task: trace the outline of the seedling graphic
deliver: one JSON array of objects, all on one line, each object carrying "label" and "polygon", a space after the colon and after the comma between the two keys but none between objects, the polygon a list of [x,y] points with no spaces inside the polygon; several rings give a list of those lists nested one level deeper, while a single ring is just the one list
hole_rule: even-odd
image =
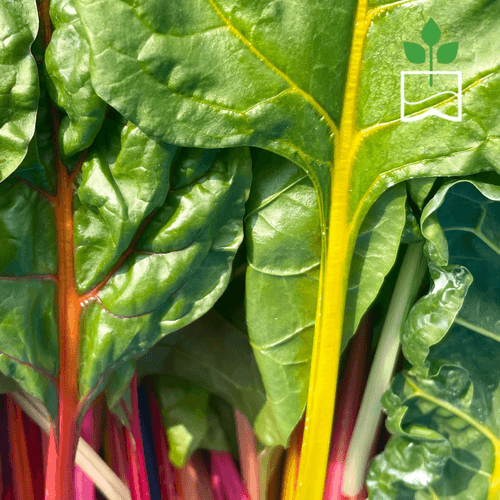
[{"label": "seedling graphic", "polygon": [[[438,26],[431,17],[422,30],[422,39],[430,48],[429,54],[430,58],[430,86],[433,86],[433,48],[439,41],[441,37],[441,32]],[[452,42],[441,45],[437,51],[437,63],[447,64],[453,62],[456,57],[458,49],[458,42]],[[416,43],[404,42],[405,53],[409,61],[416,64],[424,63],[426,58],[426,52],[424,47]]]}]

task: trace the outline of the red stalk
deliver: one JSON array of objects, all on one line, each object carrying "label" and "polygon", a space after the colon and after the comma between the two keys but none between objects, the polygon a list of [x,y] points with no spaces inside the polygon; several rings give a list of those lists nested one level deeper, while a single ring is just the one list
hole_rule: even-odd
[{"label": "red stalk", "polygon": [[108,463],[112,469],[123,482],[128,485],[129,484],[128,471],[127,451],[123,428],[114,415],[108,410],[107,421],[107,425],[109,452],[109,458]]},{"label": "red stalk", "polygon": [[[358,413],[369,368],[368,363],[369,338],[371,333],[370,318],[366,317],[363,321],[352,341],[349,351],[348,361],[339,383],[336,407],[336,416],[333,427],[332,439],[325,490],[323,500],[343,500],[349,498],[342,495],[342,484],[347,451]],[[364,499],[367,495],[362,494],[358,496]]]},{"label": "red stalk", "polygon": [[27,438],[25,432],[22,415],[22,411],[11,397],[7,395],[6,407],[9,438],[9,452],[11,465],[13,476],[14,496],[15,500],[34,500],[33,483],[33,477],[28,451]]},{"label": "red stalk", "polygon": [[45,485],[45,479],[43,469],[37,465],[43,463],[42,433],[43,433],[36,423],[31,420],[23,411],[22,413],[23,421],[26,435],[28,439],[27,443],[28,449],[28,455],[29,461],[33,466],[31,470],[33,478],[33,490],[35,500],[43,500]]},{"label": "red stalk", "polygon": [[260,490],[259,477],[258,460],[255,441],[255,436],[252,428],[245,416],[237,410],[235,410],[235,415],[237,431],[238,441],[239,456],[243,481],[250,496],[250,500],[260,500]]},{"label": "red stalk", "polygon": [[222,489],[227,500],[249,500],[249,496],[242,482],[237,469],[230,453],[217,451],[211,451],[211,465],[212,471],[220,477]]},{"label": "red stalk", "polygon": [[199,487],[197,473],[190,459],[183,468],[178,469],[178,476],[180,480],[179,482],[183,497],[187,500],[203,500],[203,498],[200,494],[200,489]]},{"label": "red stalk", "polygon": [[155,438],[154,442],[160,487],[161,500],[178,500],[178,496],[175,483],[176,482],[173,467],[169,460],[169,449],[168,440],[163,426],[160,407],[157,399],[152,390],[149,390],[149,404],[152,427]]},{"label": "red stalk", "polygon": [[129,481],[131,492],[132,500],[151,500],[150,495],[144,453],[140,423],[139,416],[137,382],[137,374],[134,374],[131,385],[132,414],[129,418],[131,429],[125,429],[125,436],[129,460]]},{"label": "red stalk", "polygon": [[12,485],[8,485],[10,486],[7,486],[3,500],[14,500],[13,488]]}]

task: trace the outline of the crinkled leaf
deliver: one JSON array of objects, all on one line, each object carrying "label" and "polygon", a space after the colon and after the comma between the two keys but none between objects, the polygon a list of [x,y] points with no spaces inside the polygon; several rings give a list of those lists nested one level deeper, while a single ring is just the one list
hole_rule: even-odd
[{"label": "crinkled leaf", "polygon": [[82,174],[75,201],[75,261],[77,285],[80,292],[86,292],[103,280],[129,246],[140,226],[151,212],[164,204],[169,190],[169,181],[172,162],[177,148],[148,138],[136,127],[123,121],[121,117],[114,114],[106,120],[104,128],[87,155],[82,168]]},{"label": "crinkled leaf", "polygon": [[[246,228],[248,261],[246,306],[249,334],[266,388],[267,402],[256,423],[256,431],[261,440],[269,445],[287,445],[290,434],[302,415],[306,403],[318,288],[318,279],[321,248],[321,233],[317,200],[314,187],[303,171],[287,160],[261,150],[253,150],[254,178],[251,196],[247,205]],[[406,191],[402,184],[390,190],[374,205],[363,223],[356,245],[349,282],[344,327],[343,348],[355,331],[362,316],[375,298],[386,275],[394,264],[406,215]]]},{"label": "crinkled leaf", "polygon": [[102,125],[107,105],[95,92],[90,81],[89,64],[89,46],[81,32],[81,25],[72,0],[57,0],[50,3],[50,15],[55,28],[50,43],[47,48],[45,59],[45,65],[48,73],[49,91],[55,103],[65,111],[67,115],[62,119],[59,134],[60,149],[64,158],[75,154],[90,146]]},{"label": "crinkled leaf", "polygon": [[0,182],[15,171],[27,153],[28,145],[34,133],[39,92],[38,75],[35,61],[31,53],[31,46],[34,41],[38,31],[38,14],[35,0],[18,0],[14,1],[5,1],[0,4],[0,74]]},{"label": "crinkled leaf", "polygon": [[403,352],[412,365],[411,369],[397,376],[383,401],[388,415],[387,427],[395,435],[384,452],[374,460],[368,478],[370,499],[437,498],[448,500],[496,500],[500,490],[500,426],[498,418],[500,371],[495,361],[500,355],[500,311],[499,307],[500,289],[497,277],[500,267],[500,189],[497,175],[485,177],[491,184],[481,180],[455,181],[445,184],[426,206],[422,218],[422,231],[427,241],[426,245],[433,282],[431,291],[412,308],[402,333]]},{"label": "crinkled leaf", "polygon": [[[111,372],[120,364],[145,352],[163,336],[186,325],[200,316],[209,309],[225,289],[229,281],[232,261],[243,237],[242,219],[251,181],[250,156],[247,149],[232,149],[218,152],[205,175],[177,190],[171,190],[163,203],[151,217],[146,219],[139,230],[137,241],[122,254],[125,258],[121,264],[118,254],[114,259],[120,264],[97,293],[97,300],[90,303],[82,312],[81,327],[81,352],[80,387],[83,395],[100,382],[100,377]],[[165,172],[162,183],[157,181],[164,166],[153,157],[158,145],[148,143],[144,147],[146,154],[152,152],[152,190],[144,183],[145,199],[136,198],[132,193],[140,192],[142,177],[133,180],[134,169],[127,168],[123,173],[122,190],[106,165],[92,159],[84,165],[83,180],[78,192],[80,197],[83,185],[89,187],[95,182],[95,194],[88,198],[89,212],[96,213],[107,200],[111,208],[117,199],[116,217],[110,209],[101,211],[108,218],[100,227],[122,224],[131,239],[129,223],[135,217],[144,219],[145,205],[161,198],[158,191],[165,196]],[[108,176],[110,189],[106,192],[102,190],[103,172]],[[141,133],[133,127],[121,136],[136,135],[141,141]],[[130,218],[119,219],[123,206],[128,210]],[[82,223],[75,231],[84,234],[88,227]],[[115,241],[109,240],[104,244],[114,252]]]},{"label": "crinkled leaf", "polygon": [[40,31],[32,47],[33,54],[37,62],[38,72],[40,80],[40,97],[38,103],[35,132],[29,144],[27,154],[16,171],[14,176],[22,178],[50,194],[54,195],[56,191],[55,154],[53,140],[50,107],[51,104],[46,87],[46,76],[43,70],[43,55],[45,50],[42,33]]}]

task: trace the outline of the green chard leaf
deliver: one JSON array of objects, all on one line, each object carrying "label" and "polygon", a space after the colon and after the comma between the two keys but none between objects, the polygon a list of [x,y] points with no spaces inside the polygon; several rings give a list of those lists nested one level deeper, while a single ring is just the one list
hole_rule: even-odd
[{"label": "green chard leaf", "polygon": [[[252,150],[254,178],[245,221],[246,242],[249,265],[246,280],[246,308],[249,336],[266,388],[267,402],[256,422],[256,433],[265,444],[287,446],[290,434],[302,415],[306,404],[318,289],[321,246],[321,231],[317,198],[312,183],[303,171],[291,162],[274,154],[259,150]],[[406,218],[406,191],[402,183],[386,192],[374,205],[363,222],[355,247],[347,296],[342,348],[346,347],[364,314],[377,295],[386,275],[394,264]]]},{"label": "green chard leaf", "polygon": [[498,175],[489,174],[465,181],[452,181],[442,186],[426,206],[422,216],[422,232],[427,241],[426,247],[433,284],[429,294],[420,299],[410,312],[402,332],[403,353],[412,366],[409,370],[397,375],[383,401],[388,416],[387,427],[394,434],[384,452],[374,459],[367,480],[371,500],[392,499],[494,500],[500,492],[500,446],[499,397],[500,371],[495,361],[500,355],[500,288],[496,277],[500,268],[500,185]]},{"label": "green chard leaf", "polygon": [[[223,150],[210,155],[211,161],[197,152],[182,151],[172,166],[174,148],[149,139],[133,126],[128,125],[105,128],[102,133],[110,134],[106,142],[112,148],[90,153],[83,165],[81,183],[77,192],[75,227],[77,285],[89,303],[82,311],[80,348],[82,362],[80,374],[81,394],[87,394],[99,381],[100,377],[111,372],[120,364],[145,352],[162,337],[186,325],[206,312],[223,292],[229,282],[232,261],[243,237],[242,218],[251,180],[249,151],[244,149]],[[171,168],[176,169],[177,165],[184,165],[187,178],[167,194]],[[205,166],[194,175],[185,163],[192,165],[196,153]],[[143,156],[136,156],[137,149],[143,152]]]},{"label": "green chard leaf", "polygon": [[177,467],[183,467],[193,452],[198,448],[222,451],[237,451],[237,444],[235,440],[236,433],[233,410],[223,399],[213,395],[195,383],[171,375],[167,376],[161,375],[154,378],[155,392],[158,399],[169,444],[169,459]]},{"label": "green chard leaf", "polygon": [[0,4],[0,75],[0,182],[9,176],[19,165],[26,155],[29,143],[34,133],[39,92],[38,75],[35,61],[31,53],[31,46],[34,41],[38,31],[38,14],[35,0],[20,0],[12,2],[7,1]]},{"label": "green chard leaf", "polygon": [[139,377],[156,374],[171,375],[190,381],[208,392],[221,398],[241,412],[253,423],[265,401],[265,394],[260,375],[247,335],[237,329],[213,309],[196,321],[159,341],[152,349],[139,360],[137,368]]},{"label": "green chard leaf", "polygon": [[82,28],[72,0],[55,0],[50,3],[50,16],[55,27],[51,40],[45,55],[45,64],[48,75],[49,91],[54,102],[68,114],[62,119],[59,131],[59,141],[62,157],[69,157],[83,150],[91,145],[102,125],[107,104],[95,93],[90,80],[89,65],[89,47],[81,32]]}]

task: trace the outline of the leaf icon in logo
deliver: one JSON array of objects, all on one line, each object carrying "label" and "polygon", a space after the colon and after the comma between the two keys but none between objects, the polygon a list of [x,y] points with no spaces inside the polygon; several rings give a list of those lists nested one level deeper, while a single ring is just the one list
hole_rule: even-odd
[{"label": "leaf icon in logo", "polygon": [[438,26],[431,17],[424,27],[422,31],[422,39],[431,47],[435,45],[439,40],[441,36],[440,30]]},{"label": "leaf icon in logo", "polygon": [[437,52],[437,62],[447,64],[454,61],[457,55],[458,47],[458,42],[452,42],[450,43],[444,44],[440,46]]},{"label": "leaf icon in logo", "polygon": [[419,64],[425,62],[426,55],[424,47],[418,44],[409,42],[404,42],[404,47],[406,55],[409,61],[413,63]]}]

